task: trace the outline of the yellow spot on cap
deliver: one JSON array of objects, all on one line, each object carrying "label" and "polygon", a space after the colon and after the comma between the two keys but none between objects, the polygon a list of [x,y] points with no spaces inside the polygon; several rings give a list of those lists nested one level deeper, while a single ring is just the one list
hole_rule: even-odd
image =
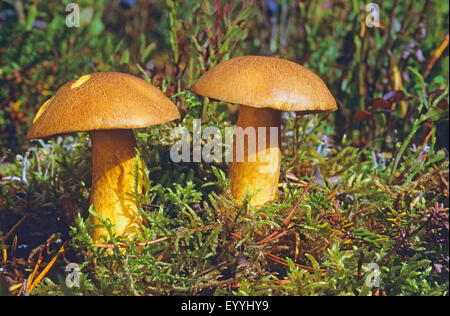
[{"label": "yellow spot on cap", "polygon": [[88,80],[90,79],[91,75],[85,75],[81,77],[75,82],[71,85],[71,89],[73,89],[79,87],[83,84]]},{"label": "yellow spot on cap", "polygon": [[43,114],[50,104],[52,99],[53,99],[53,97],[49,99],[41,106],[34,119],[33,118],[33,122],[34,124],[36,120]]}]

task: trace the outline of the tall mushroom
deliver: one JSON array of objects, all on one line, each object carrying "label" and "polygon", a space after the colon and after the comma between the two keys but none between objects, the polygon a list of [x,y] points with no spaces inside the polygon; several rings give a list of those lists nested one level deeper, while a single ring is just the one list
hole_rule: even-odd
[{"label": "tall mushroom", "polygon": [[[141,162],[136,161],[136,142],[132,129],[145,127],[164,123],[179,118],[179,112],[177,108],[160,90],[143,80],[128,74],[112,72],[100,72],[86,75],[65,84],[59,89],[54,96],[43,104],[37,113],[27,135],[29,139],[43,138],[75,132],[88,131],[91,137],[93,169],[91,195],[91,203],[100,217],[110,219],[118,235],[129,234],[134,234],[141,221],[135,200],[130,195],[135,189],[136,185],[134,171]],[[92,236],[94,240],[99,240],[106,232],[103,227],[95,229]],[[138,190],[142,189],[138,183]]]},{"label": "tall mushroom", "polygon": [[[322,80],[312,72],[300,65],[283,59],[259,56],[244,56],[231,59],[215,66],[200,77],[191,88],[194,93],[216,99],[241,105],[236,128],[244,128],[253,127],[255,136],[266,140],[266,148],[261,149],[249,143],[249,137],[238,137],[235,132],[233,155],[229,176],[232,195],[241,203],[249,191],[261,190],[250,200],[254,206],[261,206],[277,197],[281,159],[280,140],[274,144],[269,142],[270,136],[270,127],[275,128],[280,135],[281,111],[296,111],[303,114],[333,111],[337,109],[335,100]],[[244,160],[239,162],[239,154],[244,154]],[[249,135],[253,134],[247,129]]]}]

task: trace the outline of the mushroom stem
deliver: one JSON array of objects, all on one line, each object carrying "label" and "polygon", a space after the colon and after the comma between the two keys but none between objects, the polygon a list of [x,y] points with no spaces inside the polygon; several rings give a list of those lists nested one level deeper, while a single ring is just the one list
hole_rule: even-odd
[{"label": "mushroom stem", "polygon": [[[131,195],[135,190],[136,183],[134,173],[136,166],[136,141],[132,130],[127,129],[107,130],[91,131],[90,134],[92,146],[92,154],[93,168],[91,198],[91,202],[94,206],[96,213],[103,219],[109,218],[115,228],[115,232],[119,235],[135,233],[139,225],[142,221],[134,198]],[[98,241],[102,235],[108,236],[107,229],[103,226],[94,229],[93,236],[94,241]],[[93,222],[100,224],[96,218]],[[138,190],[141,191],[141,187],[138,183]]]},{"label": "mushroom stem", "polygon": [[280,133],[281,111],[276,110],[269,108],[255,108],[242,105],[240,107],[236,130],[234,137],[233,158],[229,174],[232,196],[241,203],[245,198],[248,193],[253,193],[257,190],[261,190],[250,200],[254,207],[258,207],[276,198],[278,190],[279,173],[281,160],[280,139]]}]

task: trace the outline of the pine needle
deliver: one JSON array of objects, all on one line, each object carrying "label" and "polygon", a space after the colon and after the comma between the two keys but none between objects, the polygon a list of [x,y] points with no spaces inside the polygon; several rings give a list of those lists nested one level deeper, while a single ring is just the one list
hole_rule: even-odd
[{"label": "pine needle", "polygon": [[55,256],[38,276],[34,281],[30,287],[28,291],[28,293],[31,293],[39,282],[42,280],[55,263],[58,258],[66,249],[66,247],[68,243],[68,241],[66,241]]}]

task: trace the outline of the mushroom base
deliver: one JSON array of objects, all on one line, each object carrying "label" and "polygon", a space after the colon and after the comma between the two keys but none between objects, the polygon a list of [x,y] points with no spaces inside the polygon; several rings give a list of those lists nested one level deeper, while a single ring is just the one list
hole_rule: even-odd
[{"label": "mushroom base", "polygon": [[[96,212],[102,219],[109,219],[114,226],[115,233],[119,235],[129,234],[134,235],[138,228],[142,222],[135,200],[132,195],[136,189],[136,183],[134,173],[137,165],[135,148],[136,146],[136,141],[132,130],[101,130],[90,132],[92,147],[92,152],[93,170],[91,196],[91,204],[93,204]],[[105,227],[95,218],[93,223],[102,225],[94,229],[93,236],[94,241],[98,241],[103,234],[109,237],[108,233]],[[137,190],[141,191],[141,186],[138,184]]]},{"label": "mushroom base", "polygon": [[[253,206],[257,207],[261,206],[277,197],[280,167],[281,162],[280,135],[281,111],[265,108],[259,109],[241,105],[238,118],[236,131],[234,136],[233,157],[233,161],[231,164],[229,176],[231,188],[231,192],[234,198],[242,203],[247,194],[260,190],[252,198],[250,202]],[[277,133],[272,135],[275,140],[270,141],[271,128],[272,126],[272,134],[275,130]]]}]

